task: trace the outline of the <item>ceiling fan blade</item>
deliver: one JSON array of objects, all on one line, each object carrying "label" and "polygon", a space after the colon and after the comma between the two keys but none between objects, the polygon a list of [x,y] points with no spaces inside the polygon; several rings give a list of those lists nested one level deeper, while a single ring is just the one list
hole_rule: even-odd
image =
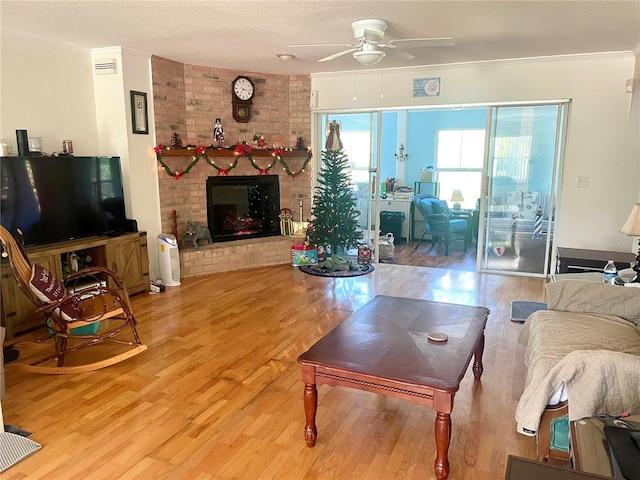
[{"label": "ceiling fan blade", "polygon": [[287,45],[285,46],[293,48],[302,47],[353,47],[357,46],[350,43],[328,43],[326,44],[296,44]]},{"label": "ceiling fan blade", "polygon": [[322,62],[331,60],[339,57],[352,52],[359,50],[359,46],[354,48],[348,49],[331,55],[318,60],[318,62]]},{"label": "ceiling fan blade", "polygon": [[399,50],[395,49],[392,49],[388,50],[389,53],[394,59],[402,61],[407,61],[411,60],[415,58],[415,56],[409,53]]},{"label": "ceiling fan blade", "polygon": [[440,38],[424,38],[404,39],[392,40],[381,46],[393,47],[397,46],[410,47],[427,47],[450,46],[455,46],[455,42],[453,38],[449,37],[444,37]]}]

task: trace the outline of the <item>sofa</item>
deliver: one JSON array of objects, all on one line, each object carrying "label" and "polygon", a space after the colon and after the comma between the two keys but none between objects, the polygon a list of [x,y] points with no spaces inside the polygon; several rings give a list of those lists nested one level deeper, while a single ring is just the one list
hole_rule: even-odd
[{"label": "sofa", "polygon": [[570,421],[599,414],[618,415],[640,409],[640,288],[618,286],[583,280],[565,280],[546,284],[547,310],[539,310],[528,317],[517,340],[526,346],[524,360],[527,370],[524,390],[519,400],[516,412],[517,431],[525,435],[536,436],[538,460],[548,460],[553,419],[567,414]]}]

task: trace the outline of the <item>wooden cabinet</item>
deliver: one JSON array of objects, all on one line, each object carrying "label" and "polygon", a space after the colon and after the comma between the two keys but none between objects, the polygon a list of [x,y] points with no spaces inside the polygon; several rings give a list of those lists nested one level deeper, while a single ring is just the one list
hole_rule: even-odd
[{"label": "wooden cabinet", "polygon": [[147,290],[149,285],[148,268],[147,238],[146,234],[134,236],[124,236],[112,239],[106,246],[106,267],[118,275],[121,279],[128,293],[131,294],[142,292]]},{"label": "wooden cabinet", "polygon": [[[70,253],[81,253],[85,259],[88,255],[91,259],[86,265],[103,267],[113,271],[121,278],[129,295],[149,290],[149,269],[146,231],[126,234],[116,237],[92,237],[36,247],[27,247],[26,251],[31,263],[41,265],[59,277],[63,277]],[[0,266],[1,284],[1,324],[7,327],[7,340],[11,340],[17,333],[43,325],[43,316],[35,311],[35,307],[22,292],[15,281],[8,261],[4,260]]]}]

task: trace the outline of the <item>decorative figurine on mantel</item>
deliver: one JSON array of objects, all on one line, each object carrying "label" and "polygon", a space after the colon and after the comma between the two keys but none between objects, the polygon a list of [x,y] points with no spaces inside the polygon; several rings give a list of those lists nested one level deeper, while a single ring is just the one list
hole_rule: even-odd
[{"label": "decorative figurine on mantel", "polygon": [[179,133],[177,132],[173,132],[171,138],[171,147],[175,149],[178,149],[183,148],[183,144]]},{"label": "decorative figurine on mantel", "polygon": [[217,143],[217,148],[223,148],[224,136],[224,132],[222,124],[220,118],[216,118],[213,133],[214,138],[216,145]]},{"label": "decorative figurine on mantel", "polygon": [[295,149],[299,151],[305,151],[308,149],[307,148],[304,141],[304,137],[302,136],[298,136],[296,140],[296,142]]}]

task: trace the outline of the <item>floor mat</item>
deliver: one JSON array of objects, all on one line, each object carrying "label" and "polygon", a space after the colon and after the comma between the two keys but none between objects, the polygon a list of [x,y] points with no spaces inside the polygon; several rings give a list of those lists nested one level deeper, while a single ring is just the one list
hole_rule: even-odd
[{"label": "floor mat", "polygon": [[539,310],[546,310],[547,308],[546,303],[530,301],[511,301],[511,309],[510,320],[517,322],[523,322],[533,313]]},{"label": "floor mat", "polygon": [[0,472],[2,472],[41,449],[41,445],[25,437],[11,433],[5,432],[0,432]]}]

